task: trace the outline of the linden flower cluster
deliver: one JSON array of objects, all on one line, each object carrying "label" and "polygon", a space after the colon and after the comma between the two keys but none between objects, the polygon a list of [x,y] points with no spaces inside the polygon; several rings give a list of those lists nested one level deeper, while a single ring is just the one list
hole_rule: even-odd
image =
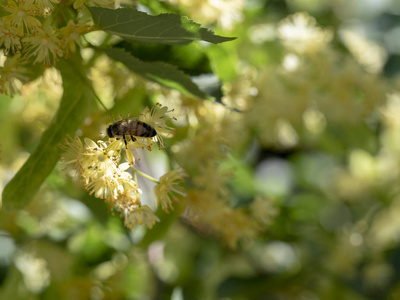
[{"label": "linden flower cluster", "polygon": [[247,70],[233,83],[223,101],[233,107],[238,108],[244,111],[244,123],[256,133],[259,141],[263,146],[283,147],[290,148],[304,142],[313,141],[324,131],[328,124],[348,124],[352,126],[360,123],[368,117],[373,117],[376,107],[384,103],[387,89],[384,81],[375,74],[368,73],[352,59],[335,49],[331,43],[333,34],[331,30],[318,27],[315,19],[304,13],[297,13],[282,20],[277,27],[277,36],[285,51],[285,55],[279,64],[272,64],[259,70],[253,69]]},{"label": "linden flower cluster", "polygon": [[[81,46],[80,36],[94,30],[93,26],[87,24],[86,21],[79,22],[79,13],[83,8],[83,4],[90,5],[98,4],[108,6],[114,3],[110,0],[94,1],[71,1],[70,5],[77,9],[75,21],[54,16],[53,12],[59,0],[9,0],[7,1],[1,1],[1,7],[7,14],[0,18],[0,46],[5,56],[9,56],[0,70],[0,92],[14,94],[16,90],[15,80],[19,81],[23,83],[29,81],[25,67],[28,63],[41,64],[45,66],[54,66],[58,58],[63,57],[68,57],[71,53],[75,53]],[[11,65],[16,65],[11,71],[9,67]]]},{"label": "linden flower cluster", "polygon": [[169,101],[181,101],[179,106],[187,118],[188,133],[185,139],[173,145],[172,150],[177,160],[191,178],[191,187],[187,192],[184,209],[180,218],[190,225],[192,229],[201,233],[214,235],[221,239],[225,245],[231,249],[235,249],[241,244],[246,245],[255,240],[265,229],[276,213],[272,200],[259,197],[255,198],[252,210],[233,206],[232,201],[235,197],[235,192],[230,187],[236,176],[236,171],[234,167],[228,166],[234,161],[231,149],[238,149],[243,141],[240,137],[247,136],[243,122],[243,114],[228,109],[220,104],[209,101],[199,101],[183,96],[177,98],[175,94],[172,100],[168,97]]},{"label": "linden flower cluster", "polygon": [[243,17],[243,13],[242,12],[246,1],[240,0],[227,0],[223,1],[207,0],[198,0],[194,1],[182,0],[169,0],[172,4],[177,5],[184,8],[189,16],[195,20],[207,23],[216,23],[224,29],[228,30],[232,29],[234,25],[242,21]]},{"label": "linden flower cluster", "polygon": [[[105,141],[100,140],[96,143],[92,139],[84,138],[84,144],[79,137],[69,137],[61,147],[65,151],[62,155],[62,161],[68,174],[76,181],[81,181],[89,193],[97,198],[103,199],[110,205],[110,209],[116,208],[124,218],[126,226],[132,230],[136,224],[144,224],[150,229],[159,220],[152,209],[147,205],[142,204],[140,198],[141,191],[136,179],[137,174],[157,183],[154,189],[157,200],[157,205],[167,212],[173,208],[172,201],[177,201],[179,196],[184,196],[183,189],[179,184],[183,177],[182,169],[176,169],[165,174],[158,180],[134,168],[136,149],[147,149],[151,151],[154,143],[158,143],[160,148],[165,148],[163,138],[170,138],[174,136],[174,129],[165,125],[165,121],[172,119],[165,114],[171,112],[167,107],[156,104],[151,110],[146,107],[142,114],[138,116],[138,120],[146,123],[154,128],[158,134],[154,137],[138,137],[133,141],[128,139],[126,148],[123,139],[111,138]],[[124,148],[128,162],[122,162],[122,154]],[[130,167],[135,176],[127,171]]]},{"label": "linden flower cluster", "polygon": [[6,5],[2,7],[10,14],[0,18],[0,43],[4,48],[5,54],[18,52],[22,51],[27,58],[34,59],[34,63],[42,63],[49,65],[55,62],[56,58],[76,51],[76,45],[80,45],[79,35],[92,31],[92,27],[85,23],[75,24],[71,19],[66,26],[60,28],[56,28],[49,26],[45,26],[39,21],[38,17],[43,17],[48,18],[54,9],[52,3],[59,1],[24,1],[18,0],[16,1],[8,0]]}]

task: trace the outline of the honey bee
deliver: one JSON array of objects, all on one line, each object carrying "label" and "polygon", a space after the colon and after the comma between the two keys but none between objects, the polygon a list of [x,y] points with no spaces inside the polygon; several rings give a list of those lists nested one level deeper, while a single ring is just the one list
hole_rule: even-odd
[{"label": "honey bee", "polygon": [[150,138],[156,136],[157,134],[156,130],[148,124],[134,119],[127,118],[125,119],[116,121],[107,128],[107,134],[110,138],[114,138],[114,137],[118,139],[122,137],[126,147],[127,145],[126,136],[130,136],[132,141],[136,141],[136,137],[145,137]]}]

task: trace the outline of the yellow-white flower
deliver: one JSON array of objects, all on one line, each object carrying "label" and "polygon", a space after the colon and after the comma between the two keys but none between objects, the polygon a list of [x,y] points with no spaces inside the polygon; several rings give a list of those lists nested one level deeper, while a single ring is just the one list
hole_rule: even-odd
[{"label": "yellow-white flower", "polygon": [[59,144],[60,148],[64,151],[61,157],[62,162],[68,175],[72,177],[74,182],[77,182],[80,178],[80,166],[84,151],[84,147],[80,139],[76,135],[73,139],[69,134],[65,140],[64,144]]},{"label": "yellow-white flower", "polygon": [[[168,119],[165,115],[168,111],[168,107],[161,107],[157,104],[152,110],[147,109],[138,119],[152,126],[157,132],[157,136],[153,138],[149,137],[139,137],[127,140],[127,146],[122,139],[111,138],[106,141],[95,142],[85,137],[84,143],[77,137],[73,138],[68,137],[64,145],[60,145],[63,150],[62,161],[65,165],[68,172],[76,180],[80,180],[91,195],[104,200],[109,204],[110,210],[117,209],[125,219],[125,225],[131,229],[137,224],[145,224],[149,229],[159,220],[150,207],[143,205],[140,201],[141,191],[138,184],[126,170],[131,167],[133,172],[159,184],[154,188],[159,204],[165,212],[172,208],[172,200],[177,200],[176,194],[184,195],[178,180],[182,180],[183,172],[179,169],[169,172],[160,178],[159,182],[150,176],[132,167],[135,162],[136,148],[146,148],[150,151],[153,143],[159,141],[163,147],[161,136],[170,138],[173,134],[173,128],[167,127],[165,123]],[[120,163],[122,148],[124,148],[128,162]]]},{"label": "yellow-white flower", "polygon": [[125,226],[126,226],[132,230],[134,226],[138,224],[141,225],[145,225],[149,228],[153,227],[155,223],[160,221],[159,219],[154,213],[149,206],[146,205],[138,207],[139,206],[132,206],[128,208],[124,211],[125,221]]},{"label": "yellow-white flower", "polygon": [[5,21],[10,24],[10,26],[16,28],[16,32],[18,36],[24,36],[24,29],[26,29],[27,33],[31,33],[37,30],[42,26],[39,20],[32,16],[35,14],[35,6],[24,1],[19,1],[18,4],[16,2],[9,0],[7,5],[3,8],[11,14],[4,17]]},{"label": "yellow-white flower", "polygon": [[139,187],[136,182],[135,182],[131,180],[125,182],[126,186],[125,184],[123,191],[117,195],[117,197],[114,201],[114,205],[122,211],[124,211],[130,207],[132,206],[136,206],[140,204],[140,195],[141,191]]},{"label": "yellow-white flower", "polygon": [[[158,103],[153,106],[151,110],[147,107],[145,109],[142,114],[139,115],[139,120],[148,124],[156,130],[157,135],[151,139],[155,142],[159,142],[161,149],[165,148],[163,138],[171,138],[175,136],[175,129],[166,125],[166,121],[175,118],[165,115],[174,110],[168,110],[168,106],[163,106]],[[147,148],[151,150],[151,144],[149,144]]]},{"label": "yellow-white flower", "polygon": [[120,158],[119,152],[109,150],[106,143],[100,141],[97,145],[93,140],[86,138],[84,140],[86,145],[85,150],[83,157],[80,162],[80,166],[82,170],[82,176],[86,178],[91,178],[96,176],[96,174],[100,174],[108,177],[112,177],[121,173],[122,172],[118,165],[118,162]]},{"label": "yellow-white flower", "polygon": [[43,63],[47,65],[55,64],[57,57],[62,57],[63,53],[59,46],[60,42],[54,33],[52,27],[49,26],[44,29],[36,29],[34,34],[30,36],[23,38],[23,42],[27,56],[31,57],[35,57],[34,63]]},{"label": "yellow-white flower", "polygon": [[8,92],[12,95],[19,91],[20,83],[26,83],[29,79],[27,74],[29,74],[29,70],[26,66],[28,62],[23,58],[21,58],[21,54],[19,52],[13,56],[8,56],[4,64],[4,67],[0,68],[0,91],[4,93],[8,93]]},{"label": "yellow-white flower", "polygon": [[278,36],[287,48],[297,53],[315,52],[326,46],[331,40],[333,36],[331,30],[325,29],[318,27],[314,18],[305,13],[297,13],[284,19],[278,26]]},{"label": "yellow-white flower", "polygon": [[14,27],[10,25],[11,24],[4,19],[6,18],[1,18],[0,21],[0,45],[5,47],[4,48],[4,54],[6,54],[7,55],[10,51],[14,53],[20,50],[22,46],[21,45],[20,38],[17,34],[17,29]]},{"label": "yellow-white flower", "polygon": [[35,8],[34,9],[35,13],[39,15],[44,15],[46,16],[50,14],[54,9],[52,3],[58,3],[61,1],[59,0],[28,0],[24,1],[27,4],[25,5],[30,5]]},{"label": "yellow-white flower", "polygon": [[86,186],[86,188],[91,196],[93,193],[96,198],[105,199],[109,197],[113,197],[114,194],[116,194],[116,189],[117,191],[119,187],[119,183],[117,179],[113,176],[108,176],[105,174],[100,175],[99,173],[96,177],[89,178],[85,178],[87,179]]},{"label": "yellow-white flower", "polygon": [[80,48],[81,47],[80,38],[81,35],[86,33],[90,31],[92,27],[85,23],[80,23],[75,25],[73,21],[71,19],[66,26],[59,29],[58,32],[60,34],[61,38],[62,49],[64,49],[65,53],[68,54],[69,52],[74,53],[76,52],[76,48],[77,44]]},{"label": "yellow-white flower", "polygon": [[172,200],[178,201],[177,195],[185,196],[183,189],[179,184],[183,179],[183,171],[180,169],[175,169],[163,175],[160,179],[158,184],[154,188],[154,190],[158,203],[164,211],[168,212],[170,208],[173,211]]}]

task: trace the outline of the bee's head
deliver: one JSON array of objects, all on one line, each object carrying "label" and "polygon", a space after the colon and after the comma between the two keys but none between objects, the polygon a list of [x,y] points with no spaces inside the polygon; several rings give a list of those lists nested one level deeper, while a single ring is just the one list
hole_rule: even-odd
[{"label": "bee's head", "polygon": [[114,135],[112,131],[112,125],[110,125],[107,129],[107,134],[109,138],[112,138]]}]

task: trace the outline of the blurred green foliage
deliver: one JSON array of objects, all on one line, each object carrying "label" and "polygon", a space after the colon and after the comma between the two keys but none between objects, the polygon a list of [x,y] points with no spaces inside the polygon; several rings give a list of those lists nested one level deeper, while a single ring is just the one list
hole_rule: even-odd
[{"label": "blurred green foliage", "polygon": [[[234,0],[221,2],[173,0],[164,2],[149,0],[130,4],[154,13],[179,13],[225,36],[236,36],[236,40],[218,45],[195,42],[185,46],[129,43],[99,32],[89,32],[83,39],[92,46],[81,50],[87,75],[66,74],[63,61],[56,62],[62,77],[54,69],[30,65],[31,81],[19,83],[19,92],[12,97],[0,94],[0,189],[7,198],[7,189],[13,189],[12,198],[31,196],[33,200],[18,211],[0,211],[0,299],[261,299],[360,299],[400,299],[400,162],[399,23],[400,6],[397,1],[342,1],[326,0],[250,1]],[[55,144],[43,149],[40,139],[52,130],[75,133],[95,140],[103,138],[109,115],[137,113],[158,101],[174,109],[176,136],[167,142],[166,150],[140,151],[139,169],[157,178],[179,165],[186,171],[185,194],[168,214],[159,209],[155,212],[160,220],[151,230],[140,224],[130,232],[116,210],[112,213],[102,201],[87,193],[79,183],[72,183],[59,164],[51,171],[60,150]],[[189,95],[202,95],[203,90],[184,94],[157,85],[162,81],[144,72],[145,80],[131,73],[135,67],[118,63],[94,48],[105,45],[104,40],[145,62],[169,64],[194,85],[192,76],[203,76],[205,90],[224,94],[215,101],[195,99]],[[14,176],[25,162],[34,159],[37,151],[51,151],[42,161],[51,175],[39,170],[30,172],[26,186]],[[61,117],[71,112],[57,109],[59,102],[77,100],[73,93],[86,94],[76,112],[54,127],[53,116]],[[152,183],[138,180],[144,201],[154,208],[157,202]],[[169,73],[167,86],[185,92]],[[35,175],[45,177],[44,185],[36,184]],[[95,102],[93,90],[109,111]],[[90,5],[101,6],[103,1],[85,1]],[[80,10],[79,18],[85,19],[89,12]]]}]

